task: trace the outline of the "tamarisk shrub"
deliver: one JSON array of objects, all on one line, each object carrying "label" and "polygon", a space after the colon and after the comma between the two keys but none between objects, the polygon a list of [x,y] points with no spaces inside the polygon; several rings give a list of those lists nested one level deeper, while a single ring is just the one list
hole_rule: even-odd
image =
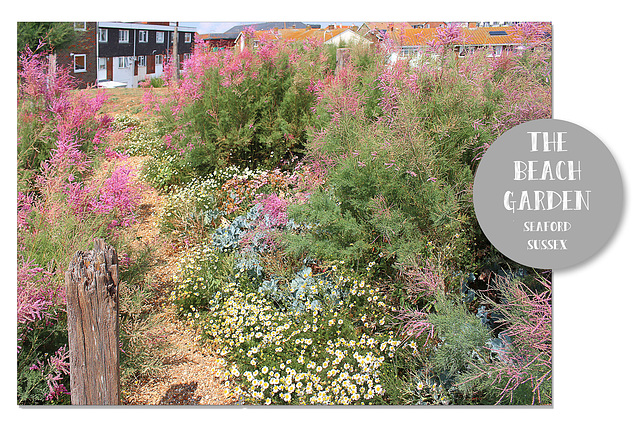
[{"label": "tamarisk shrub", "polygon": [[18,96],[18,173],[30,177],[50,155],[53,151],[58,158],[74,156],[76,161],[80,161],[75,150],[90,153],[102,142],[109,130],[110,118],[105,115],[99,116],[98,112],[108,98],[106,92],[100,91],[94,96],[90,93],[73,91],[73,78],[65,67],[50,67],[46,51],[32,51],[28,48],[20,55],[18,74],[19,79]]},{"label": "tamarisk shrub", "polygon": [[[419,254],[445,270],[453,271],[471,268],[480,249],[473,244],[481,235],[472,208],[472,191],[473,175],[483,151],[504,131],[526,120],[550,117],[550,82],[546,77],[550,53],[545,43],[532,43],[503,57],[489,56],[481,49],[473,55],[458,57],[454,49],[463,33],[459,27],[447,27],[438,30],[438,36],[419,61],[400,58],[390,62],[385,59],[400,48],[387,39],[376,53],[367,52],[373,59],[360,62],[355,51],[350,65],[334,76],[326,78],[315,86],[316,102],[314,109],[318,123],[309,140],[305,162],[322,166],[326,171],[324,185],[308,199],[309,203],[290,206],[290,214],[296,222],[314,224],[309,232],[291,235],[290,249],[293,254],[311,253],[321,259],[342,259],[362,268],[381,252],[390,269],[396,262],[404,263]],[[378,116],[367,120],[373,110],[369,106],[371,92],[365,92],[357,82],[373,81],[378,89]],[[515,27],[529,39],[546,34]]]},{"label": "tamarisk shrub", "polygon": [[17,286],[17,323],[18,329],[17,404],[40,404],[69,401],[64,397],[68,394],[69,386],[68,351],[66,351],[65,294],[61,281],[57,280],[54,274],[36,265],[32,260],[18,256]]},{"label": "tamarisk shrub", "polygon": [[117,243],[118,229],[132,224],[139,196],[130,170],[123,166],[111,167],[104,157],[107,139],[111,133],[111,118],[98,114],[107,99],[105,92],[90,93],[74,91],[70,75],[67,70],[50,65],[45,52],[27,49],[20,55],[18,79],[18,140],[17,161],[18,169],[17,226],[18,278],[17,286],[18,372],[17,402],[21,404],[66,403],[69,383],[66,319],[64,309],[63,274],[73,253],[88,248],[95,237],[109,237]]},{"label": "tamarisk shrub", "polygon": [[161,115],[160,125],[167,139],[167,147],[181,152],[184,170],[192,170],[201,175],[206,175],[215,169],[233,165],[243,168],[274,167],[282,161],[300,154],[307,137],[307,126],[313,123],[310,108],[314,100],[314,94],[310,89],[322,76],[326,60],[318,49],[312,49],[305,45],[272,40],[262,40],[256,48],[248,47],[241,52],[233,50],[211,51],[203,45],[197,45],[191,58],[185,62],[183,75],[178,86],[170,86],[171,94],[165,102],[160,101],[148,107],[157,109]]},{"label": "tamarisk shrub", "polygon": [[484,360],[471,362],[471,368],[460,380],[461,389],[468,393],[473,390],[485,389],[488,396],[500,403],[507,401],[511,404],[550,404],[552,400],[552,288],[549,279],[539,278],[539,286],[543,289],[534,291],[520,281],[498,280],[497,287],[502,296],[502,301],[491,310],[504,318],[501,322],[506,328],[498,337],[502,342],[486,347],[491,353],[491,357]]}]

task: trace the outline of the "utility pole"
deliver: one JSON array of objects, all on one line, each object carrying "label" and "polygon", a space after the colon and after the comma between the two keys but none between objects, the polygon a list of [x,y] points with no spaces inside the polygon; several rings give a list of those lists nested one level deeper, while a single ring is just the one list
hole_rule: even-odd
[{"label": "utility pole", "polygon": [[174,75],[174,81],[177,85],[179,78],[179,72],[180,68],[178,52],[178,22],[175,22],[173,37],[173,53]]}]

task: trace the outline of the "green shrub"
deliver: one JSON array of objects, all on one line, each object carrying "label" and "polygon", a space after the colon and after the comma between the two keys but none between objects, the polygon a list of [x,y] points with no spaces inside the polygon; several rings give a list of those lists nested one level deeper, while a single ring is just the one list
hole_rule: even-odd
[{"label": "green shrub", "polygon": [[224,167],[234,165],[244,168],[273,167],[284,161],[301,155],[306,138],[307,127],[312,123],[311,109],[315,97],[309,87],[322,73],[323,61],[318,49],[305,50],[302,45],[270,43],[258,50],[248,49],[241,53],[213,52],[202,50],[195,52],[191,67],[185,71],[185,75],[175,93],[173,101],[161,107],[161,127],[169,145],[184,151],[185,162],[182,166],[202,176]]}]

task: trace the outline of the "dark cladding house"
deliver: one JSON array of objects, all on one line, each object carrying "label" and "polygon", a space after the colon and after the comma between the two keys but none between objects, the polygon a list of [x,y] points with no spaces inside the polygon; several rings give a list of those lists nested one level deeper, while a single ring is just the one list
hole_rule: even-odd
[{"label": "dark cladding house", "polygon": [[[126,84],[126,87],[137,87],[139,82],[146,79],[163,75],[167,60],[172,54],[175,24],[167,22],[148,23],[100,22],[73,22],[74,30],[79,33],[78,41],[65,49],[56,52],[56,60],[59,65],[70,67],[72,74],[79,79],[79,87],[85,87],[107,82],[116,82]],[[190,57],[195,37],[195,28],[178,25],[178,40],[177,44],[180,63]]]}]

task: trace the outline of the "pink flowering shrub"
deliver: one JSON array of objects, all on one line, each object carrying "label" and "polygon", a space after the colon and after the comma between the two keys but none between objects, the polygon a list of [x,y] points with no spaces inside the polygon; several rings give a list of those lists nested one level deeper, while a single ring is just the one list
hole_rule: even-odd
[{"label": "pink flowering shrub", "polygon": [[500,345],[489,348],[493,355],[488,363],[472,362],[472,369],[459,380],[460,384],[468,390],[474,388],[485,388],[490,397],[497,397],[497,403],[526,404],[550,404],[552,400],[552,288],[550,280],[542,278],[538,283],[539,290],[533,291],[522,282],[501,280],[497,282],[497,287],[502,296],[502,301],[494,306],[493,312],[500,315],[504,330],[499,336],[503,341]]},{"label": "pink flowering shrub", "polygon": [[18,228],[18,243],[28,257],[45,264],[54,259],[59,269],[65,269],[66,256],[100,233],[100,229],[131,225],[138,198],[131,172],[123,167],[116,167],[112,173],[97,174],[93,170],[107,147],[106,140],[111,134],[111,118],[98,114],[108,97],[102,90],[94,94],[84,91],[73,91],[69,71],[51,66],[44,52],[34,53],[27,49],[20,57],[18,97]]},{"label": "pink flowering shrub", "polygon": [[51,401],[56,401],[68,394],[69,381],[68,354],[66,350],[65,295],[63,284],[55,274],[38,266],[28,259],[18,257],[17,285],[18,367],[18,404],[41,404]]},{"label": "pink flowering shrub", "polygon": [[[321,191],[311,195],[305,208],[295,207],[294,221],[321,223],[313,232],[294,238],[297,247],[326,248],[320,256],[345,256],[355,264],[366,265],[374,254],[382,252],[390,267],[397,261],[403,263],[417,254],[454,269],[471,268],[481,248],[472,244],[482,237],[473,215],[472,202],[473,175],[484,150],[503,132],[524,121],[551,117],[551,88],[547,65],[550,59],[547,32],[530,30],[528,26],[516,27],[514,31],[523,32],[523,47],[496,57],[479,48],[475,54],[459,57],[454,47],[464,42],[464,32],[456,25],[438,28],[434,42],[426,47],[421,60],[399,57],[394,61],[387,60],[398,48],[390,38],[375,52],[352,53],[351,63],[336,74],[319,81],[313,87],[316,99],[314,110],[318,124],[310,135],[305,162],[326,168],[325,182]],[[345,234],[333,229],[340,221]],[[373,82],[376,90],[366,86],[364,82]],[[377,109],[371,107],[371,100],[376,100]]]},{"label": "pink flowering shrub", "polygon": [[50,67],[46,51],[35,53],[28,48],[20,55],[18,74],[19,81],[18,94],[18,172],[30,176],[46,160],[56,163],[67,157],[70,165],[82,168],[84,157],[81,153],[89,154],[101,144],[109,131],[111,119],[107,116],[99,116],[98,112],[107,99],[106,92],[100,91],[94,96],[86,92],[74,93],[72,77],[68,70],[60,67]]},{"label": "pink flowering shrub", "polygon": [[74,91],[69,71],[51,66],[45,53],[34,53],[28,49],[20,56],[18,76],[18,140],[17,245],[18,267],[17,280],[18,376],[17,400],[21,404],[68,403],[69,378],[64,289],[64,273],[73,252],[87,248],[95,237],[110,237],[113,241],[117,240],[119,228],[130,226],[136,220],[134,215],[139,198],[132,172],[124,166],[110,167],[105,157],[118,158],[117,154],[110,152],[107,142],[112,132],[110,118],[99,113],[107,98],[105,92]]},{"label": "pink flowering shrub", "polygon": [[260,206],[258,217],[252,222],[252,228],[246,232],[240,243],[240,248],[254,248],[258,247],[262,251],[266,251],[273,252],[281,248],[281,236],[289,220],[287,212],[288,200],[273,193],[268,195],[263,195],[255,199],[255,203]]}]

